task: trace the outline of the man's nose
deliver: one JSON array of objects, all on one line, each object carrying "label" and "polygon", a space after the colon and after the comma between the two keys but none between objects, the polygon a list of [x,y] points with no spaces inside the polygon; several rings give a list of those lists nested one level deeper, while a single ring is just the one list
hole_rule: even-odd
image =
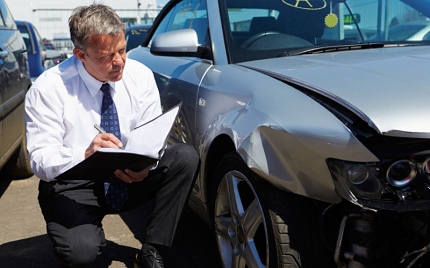
[{"label": "man's nose", "polygon": [[113,60],[113,64],[116,65],[123,65],[124,63],[124,61],[121,54],[120,53],[116,53]]}]

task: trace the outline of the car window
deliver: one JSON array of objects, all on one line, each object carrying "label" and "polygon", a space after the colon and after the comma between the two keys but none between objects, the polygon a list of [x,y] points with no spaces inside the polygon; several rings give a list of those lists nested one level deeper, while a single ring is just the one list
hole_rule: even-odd
[{"label": "car window", "polygon": [[401,40],[405,40],[409,38],[414,34],[418,32],[426,27],[426,25],[408,25],[404,24],[406,25],[399,25],[390,29],[388,32],[388,38],[390,41]]},{"label": "car window", "polygon": [[46,48],[44,43],[43,40],[35,27],[34,28],[34,29],[37,41],[41,50],[44,51],[46,51]]},{"label": "car window", "polygon": [[233,8],[228,10],[228,14],[230,23],[230,30],[233,37],[235,41],[240,46],[248,37],[263,31],[279,31],[278,27],[276,24],[279,15],[279,11],[273,9],[257,8],[245,8],[237,9]]},{"label": "car window", "polygon": [[220,2],[221,17],[229,53],[229,59],[234,63],[239,62],[284,56],[293,56],[310,50],[314,51],[322,47],[345,47],[351,45],[374,43],[385,44],[405,44],[418,43],[425,46],[430,30],[430,6],[427,1],[405,0],[392,0],[388,1],[374,0],[309,0],[305,1],[289,0],[225,0]]},{"label": "car window", "polygon": [[44,45],[47,50],[57,50],[57,48],[49,41],[45,38],[43,38],[42,41]]},{"label": "car window", "polygon": [[166,32],[167,27],[170,23],[170,19],[172,18],[172,14],[173,14],[174,9],[173,7],[163,19],[158,26],[155,31],[151,39],[151,43],[153,38],[162,33]]},{"label": "car window", "polygon": [[28,55],[32,55],[34,53],[33,48],[31,42],[30,35],[28,31],[28,28],[24,25],[18,25],[18,29],[20,32],[26,46]]},{"label": "car window", "polygon": [[205,40],[207,39],[208,30],[208,26],[206,4],[206,0],[187,0],[179,2],[174,8],[173,7],[170,11],[164,18],[157,28],[152,38],[152,39],[159,34],[165,32],[183,29],[193,29],[196,31],[198,38],[198,42],[201,44],[205,44]]},{"label": "car window", "polygon": [[430,39],[430,31],[426,33],[423,38],[424,41],[429,41]]},{"label": "car window", "polygon": [[0,26],[5,26],[4,19],[3,20],[3,15],[1,13],[1,9],[0,11]]},{"label": "car window", "polygon": [[146,37],[148,33],[149,28],[137,28],[129,30],[128,30],[125,37],[127,45],[126,48],[126,52],[127,52],[132,49],[138,47]]},{"label": "car window", "polygon": [[0,9],[2,16],[3,21],[2,22],[3,26],[7,26],[7,27],[12,29],[16,29],[15,23],[13,18],[9,10],[4,1],[0,1]]}]

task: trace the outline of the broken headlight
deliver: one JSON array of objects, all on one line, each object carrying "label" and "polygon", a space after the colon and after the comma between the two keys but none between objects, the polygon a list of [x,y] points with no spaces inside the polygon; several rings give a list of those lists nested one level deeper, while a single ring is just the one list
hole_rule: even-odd
[{"label": "broken headlight", "polygon": [[395,187],[400,188],[401,188],[408,185],[413,181],[416,176],[417,172],[416,164],[412,160],[406,159],[402,160],[400,160],[395,162],[388,167],[386,174],[386,179],[389,184]]},{"label": "broken headlight", "polygon": [[376,201],[385,201],[395,203],[406,203],[412,201],[430,200],[430,157],[422,156],[409,157],[411,158],[386,160],[381,162],[363,163],[350,162],[334,159],[329,159],[327,163],[335,182],[338,193],[347,199],[355,203],[360,203],[359,200]]}]

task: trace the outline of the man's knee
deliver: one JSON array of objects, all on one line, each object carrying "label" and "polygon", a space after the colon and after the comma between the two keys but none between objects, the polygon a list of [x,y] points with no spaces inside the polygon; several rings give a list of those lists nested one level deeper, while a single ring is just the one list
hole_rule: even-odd
[{"label": "man's knee", "polygon": [[59,258],[62,264],[66,267],[91,267],[96,260],[101,251],[100,245],[97,244],[92,241],[88,240],[83,243],[79,243],[79,245],[72,245],[67,248],[61,248],[57,247],[53,249],[56,254],[57,258]]},{"label": "man's knee", "polygon": [[[68,229],[62,230],[62,234],[57,233],[53,235],[51,232],[51,237],[54,243],[54,253],[64,267],[91,267],[94,262],[96,261],[97,257],[105,246],[105,240],[103,232],[100,227],[92,225],[83,225]],[[56,226],[55,229],[61,229],[61,226]]]},{"label": "man's knee", "polygon": [[192,146],[184,144],[175,144],[175,149],[177,153],[177,156],[175,160],[177,165],[182,168],[183,168],[187,171],[185,172],[193,173],[192,175],[198,171],[198,168],[200,163],[200,159],[198,154],[196,150]]}]

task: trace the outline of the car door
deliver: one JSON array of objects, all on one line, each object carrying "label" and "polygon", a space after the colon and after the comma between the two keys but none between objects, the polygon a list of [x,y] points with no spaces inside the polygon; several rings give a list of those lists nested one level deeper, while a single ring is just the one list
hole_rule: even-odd
[{"label": "car door", "polygon": [[158,24],[152,27],[156,27],[151,38],[151,41],[147,47],[140,48],[146,50],[146,53],[136,52],[133,57],[146,65],[153,71],[159,89],[163,109],[167,110],[182,101],[182,107],[172,132],[172,138],[171,143],[181,142],[193,145],[197,144],[193,134],[195,129],[195,117],[197,98],[200,83],[207,70],[211,66],[211,62],[200,58],[182,57],[158,56],[152,55],[149,51],[150,45],[154,37],[162,33],[183,29],[194,29],[197,33],[199,44],[209,44],[207,13],[205,0],[187,0],[185,1],[180,1],[169,10],[160,15],[165,17],[162,17]]},{"label": "car door", "polygon": [[27,66],[26,58],[23,54],[25,47],[19,32],[11,15],[4,2],[0,0],[0,11],[1,15],[0,22],[0,120],[0,167],[6,159],[3,157],[8,154],[20,145],[24,127],[24,99],[27,87],[25,83],[27,76]]},{"label": "car door", "polygon": [[8,90],[8,75],[7,65],[5,62],[6,57],[8,56],[9,52],[5,46],[5,42],[3,37],[3,33],[6,28],[1,17],[1,12],[0,14],[0,159],[2,158],[6,150],[6,143],[5,145],[2,138],[3,136],[3,120],[5,112],[4,103],[4,99],[3,95],[6,90]]}]

